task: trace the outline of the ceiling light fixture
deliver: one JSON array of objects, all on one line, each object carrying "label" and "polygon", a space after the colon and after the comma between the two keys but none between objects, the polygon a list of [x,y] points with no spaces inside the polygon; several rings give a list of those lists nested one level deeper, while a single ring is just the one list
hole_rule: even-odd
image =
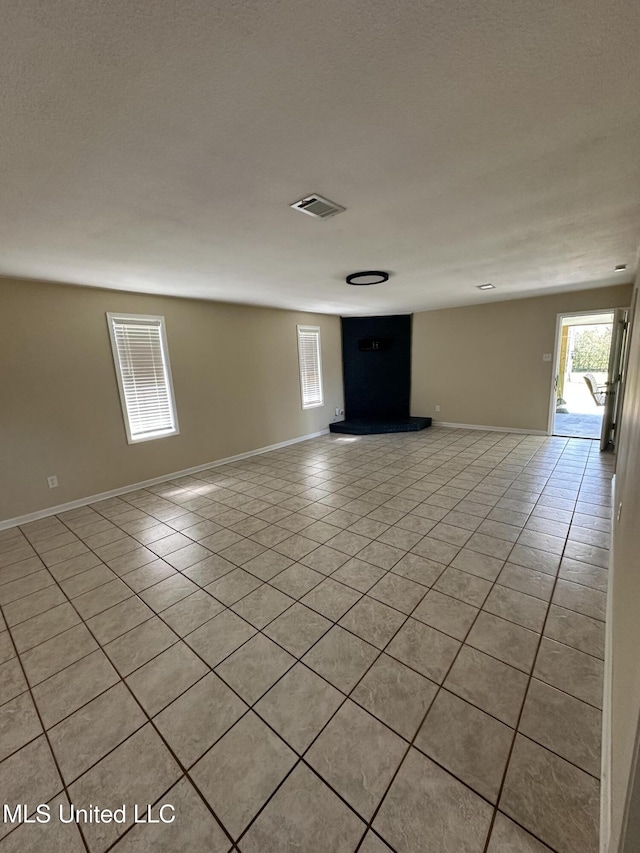
[{"label": "ceiling light fixture", "polygon": [[625,264],[619,264],[614,267],[614,271],[621,272],[621,271],[625,271],[627,269],[627,265]]},{"label": "ceiling light fixture", "polygon": [[389,273],[383,271],[372,270],[368,271],[362,271],[351,274],[346,277],[346,283],[355,286],[367,286],[379,284],[388,281],[389,277]]},{"label": "ceiling light fixture", "polygon": [[478,285],[477,288],[481,290],[486,290],[495,289],[494,285],[490,283],[485,283],[487,284]]}]

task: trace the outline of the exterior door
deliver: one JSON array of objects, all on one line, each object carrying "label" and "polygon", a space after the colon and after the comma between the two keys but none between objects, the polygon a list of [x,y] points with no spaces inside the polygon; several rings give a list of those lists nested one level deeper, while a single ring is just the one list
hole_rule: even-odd
[{"label": "exterior door", "polygon": [[629,308],[615,309],[613,324],[611,346],[608,370],[608,377],[600,445],[601,451],[615,449],[622,405],[626,356],[629,334]]}]

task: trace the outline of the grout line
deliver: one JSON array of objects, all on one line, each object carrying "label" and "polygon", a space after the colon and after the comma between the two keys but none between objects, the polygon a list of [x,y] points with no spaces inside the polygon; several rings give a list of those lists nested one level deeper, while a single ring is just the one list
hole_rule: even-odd
[{"label": "grout line", "polygon": [[[552,604],[558,581],[560,566],[555,577],[552,592],[547,607],[535,654],[517,721],[515,731],[507,761],[505,765],[499,790],[496,802],[496,810],[493,815],[489,832],[485,844],[484,853],[488,853],[488,848],[494,825],[498,807],[501,801],[505,786],[517,737],[519,732],[521,736],[526,736],[520,733],[520,728],[525,707],[534,675],[535,668],[544,636],[544,632]],[[584,477],[584,470],[583,472],[581,483]],[[562,559],[561,554],[560,563]]]},{"label": "grout line", "polygon": [[[438,486],[438,488],[434,491],[439,491],[439,489],[446,485],[446,483],[450,482],[453,478],[454,479],[467,468],[472,466],[477,463],[477,459],[472,459],[471,462],[467,463],[464,467],[460,469],[451,476],[449,477],[448,478],[446,482]],[[483,479],[486,477],[489,477],[493,475],[495,476],[495,474],[496,468],[502,463],[495,463],[494,462],[493,467],[489,468],[489,469],[485,475],[484,475]],[[473,490],[474,489],[468,490],[470,489],[467,489],[467,493],[464,497],[459,499],[454,505],[454,507],[458,505],[457,504],[464,500],[469,500],[469,497]],[[517,442],[512,449],[506,452],[508,453],[504,454],[503,459],[508,457],[513,450],[523,441],[526,440],[526,437],[521,440],[522,441]],[[411,614],[407,614],[403,613],[404,618],[405,617],[403,621],[401,626],[400,624],[396,632],[397,635],[397,631],[401,630],[402,626],[402,625],[406,624],[407,621],[410,615]],[[360,593],[360,595],[357,600],[353,602],[352,607],[356,605],[358,602],[362,600],[362,597],[367,593],[362,593],[362,591],[360,590],[355,590]],[[326,579],[330,577],[342,567],[338,567],[338,568],[334,570],[335,571],[330,574],[325,576],[317,583],[319,584],[321,583]],[[417,478],[417,481],[415,478],[413,482],[418,482],[423,479],[423,478],[428,477],[430,472],[425,473],[427,474],[422,474],[421,476]],[[392,572],[392,571],[394,567],[393,565],[390,569],[384,570],[382,570],[386,572],[385,573],[380,580],[385,577]],[[378,654],[375,659],[371,664],[370,666],[373,666],[376,660],[378,660],[383,651],[382,651],[378,649],[377,648]],[[438,469],[439,468],[447,464],[447,463],[446,459],[445,461],[440,463],[436,468],[432,469],[433,471],[437,471]],[[536,455],[538,451],[536,449],[528,458],[530,462],[531,460],[531,459],[535,458]],[[334,621],[331,627],[333,627],[338,624],[338,623],[343,617],[344,616],[340,616],[336,623]],[[518,474],[514,474],[514,479],[512,479],[512,484],[517,481]],[[300,601],[300,599],[294,599],[294,600],[290,606],[291,607],[298,601]],[[407,488],[411,488],[411,485],[405,485],[403,489],[402,489],[403,491],[407,489]],[[402,474],[394,474],[392,478],[391,477],[392,481],[395,477],[399,476],[402,476]],[[433,585],[430,586],[432,587],[425,587],[426,590],[425,595],[427,594],[430,588],[432,588]],[[153,614],[157,616],[161,619],[162,619],[161,613],[155,613]],[[510,485],[504,490],[503,494],[508,491],[511,487],[511,485]],[[325,543],[317,543],[315,548],[320,547]],[[393,499],[394,495],[390,495],[387,501],[386,502]],[[419,607],[420,602],[418,602],[415,606],[411,612],[413,612],[418,605]],[[181,637],[177,638],[186,644],[186,641]],[[272,621],[275,621],[275,619],[279,618],[280,615],[282,615],[283,614],[278,614]],[[374,510],[378,507],[372,505],[373,507],[371,511],[371,512],[376,511]],[[271,585],[268,581],[266,582],[268,586],[275,589],[275,587],[272,587],[271,586]],[[496,503],[500,500],[501,496],[498,495],[497,498]],[[493,505],[489,510],[490,513],[491,511],[491,509],[496,507],[494,503]],[[393,638],[390,638],[387,643],[387,645],[391,642]],[[522,468],[522,470],[526,470],[526,463]],[[341,708],[345,701],[346,703],[346,697],[341,704]],[[303,531],[301,531],[300,530],[299,535],[304,535]],[[441,571],[445,571],[446,570],[446,566],[443,565],[443,570]],[[233,567],[235,568],[230,571],[235,571],[236,569],[241,567]],[[263,626],[263,629],[260,629],[260,633],[267,626]],[[431,495],[427,494],[427,498],[423,499],[426,500]],[[482,480],[481,480],[476,484],[477,487]],[[357,496],[356,498],[352,498],[352,500],[358,500]],[[447,514],[452,510],[448,509],[447,509]],[[376,537],[371,541],[376,541],[377,539],[377,537]],[[362,677],[363,678],[365,677],[366,673],[367,672],[365,672]],[[475,443],[482,440],[483,439],[478,439]],[[482,519],[481,519],[478,526],[482,523]],[[496,581],[494,581],[492,585],[493,586],[495,585]],[[563,454],[559,454],[561,455],[557,458],[560,459],[562,455]],[[406,516],[407,514],[406,512],[403,517],[402,515],[401,518]],[[316,740],[319,735],[320,734],[319,732],[317,736],[316,734]],[[265,584],[264,580],[261,585],[261,586]],[[94,512],[98,512],[92,508],[91,508]],[[397,575],[395,576],[397,577],[401,577],[403,576]],[[202,589],[202,587],[198,586],[198,589]],[[139,598],[139,595],[138,597],[134,590],[134,594]],[[322,638],[317,638],[319,639],[315,642],[320,642],[318,641]],[[208,664],[207,665],[208,669],[211,669]],[[409,580],[414,583],[416,582],[412,581],[411,580],[411,579],[406,579]],[[350,587],[347,586],[349,585],[346,585],[349,589],[353,589]],[[549,478],[547,475],[546,480],[550,479]],[[197,514],[197,509],[195,512],[196,516]],[[293,533],[293,535],[297,535],[299,534]],[[125,576],[117,576],[121,578]],[[268,580],[272,580],[275,578],[271,578]],[[236,650],[230,654],[234,654]],[[319,520],[314,518],[314,521]],[[421,602],[424,597],[424,595],[421,599]],[[297,560],[296,563],[292,564],[293,565],[297,564]],[[186,567],[186,569],[190,568],[192,567]],[[559,462],[556,462],[556,467],[558,463]],[[555,466],[554,465],[554,469],[551,470],[555,470]],[[294,510],[295,513],[298,510]],[[130,571],[135,571],[135,569],[134,569]],[[277,577],[279,575],[277,575],[273,577]],[[367,590],[368,593],[371,590]],[[252,594],[250,593],[246,594],[248,595]],[[256,634],[255,634],[251,636],[256,636]],[[217,667],[220,664],[216,664]],[[291,670],[287,670],[288,673]],[[330,721],[327,721],[327,725],[328,723]],[[383,482],[387,482],[385,481],[380,481]],[[421,541],[422,541],[422,539],[418,540]],[[407,553],[411,553],[409,552],[404,552]],[[100,615],[98,614],[93,614],[96,615]],[[327,629],[330,630],[331,630],[331,628]],[[263,805],[266,806],[266,803]],[[263,475],[259,475],[257,476],[261,476]],[[198,523],[200,522],[196,522],[194,523]],[[401,549],[399,550],[403,550],[405,549]],[[506,561],[502,561],[503,563]],[[125,575],[127,574],[129,573],[125,573]],[[436,581],[434,583],[438,581],[436,579]],[[301,598],[303,597],[305,596],[301,596]],[[179,602],[175,602],[173,603],[177,603]],[[112,606],[116,606],[118,605],[114,605]],[[186,689],[190,689],[190,687]],[[256,700],[256,702],[258,701],[260,700]],[[286,568],[285,570],[282,571],[286,571]],[[258,579],[261,580],[262,582],[262,579]],[[355,685],[354,688],[352,689],[355,689]],[[175,701],[175,698],[174,700],[171,701]],[[358,480],[354,481],[357,482],[357,481]],[[377,484],[380,485],[380,484],[381,483]],[[475,488],[475,487],[476,486],[472,487]],[[425,536],[421,537],[424,538],[424,537]],[[144,547],[144,545],[141,546]],[[468,629],[471,630],[471,629],[472,628]],[[318,673],[315,674],[318,675]],[[495,442],[498,443],[500,442]],[[539,446],[538,449],[539,451]],[[483,455],[482,453],[481,456]],[[583,475],[584,477],[584,472]],[[113,523],[115,522],[110,522]],[[173,534],[168,534],[171,535]],[[381,535],[383,534],[378,534]],[[430,537],[433,538],[435,537]],[[106,611],[101,611],[104,612]],[[207,623],[202,623],[205,624]],[[200,627],[202,626],[197,626]],[[134,629],[129,629],[132,630]],[[193,629],[196,630],[198,629]],[[324,636],[327,634],[323,635]],[[460,648],[462,647],[461,645]],[[189,685],[192,686],[194,685]],[[270,689],[272,688],[267,688]],[[337,709],[336,712],[337,714]],[[455,441],[454,443],[456,443]],[[431,455],[433,455],[432,453]],[[429,458],[428,456],[427,458]],[[448,471],[447,473],[449,473]],[[227,477],[226,479],[228,479]],[[311,505],[310,503],[309,505]],[[398,520],[400,520],[399,518]],[[395,523],[397,523],[396,521]],[[120,529],[122,529],[121,527]],[[489,535],[491,535],[490,533]],[[367,538],[369,538],[368,536]],[[416,544],[418,544],[417,542]],[[462,547],[464,547],[463,545]],[[458,550],[460,550],[459,548]],[[160,559],[162,559],[161,557]],[[345,562],[347,562],[346,560]],[[280,574],[279,572],[278,574]],[[245,595],[244,597],[246,597]],[[109,607],[108,609],[110,609]],[[167,609],[166,607],[165,609]],[[228,607],[227,609],[229,609]],[[289,609],[288,607],[287,609]],[[349,609],[351,609],[350,607]],[[224,612],[223,610],[222,612]],[[284,612],[286,612],[285,610]],[[39,615],[38,613],[37,615]],[[345,615],[344,613],[343,615]],[[151,616],[150,618],[152,618]],[[213,618],[215,618],[214,616]],[[268,624],[270,624],[269,622]],[[254,627],[253,625],[252,627]],[[341,625],[340,627],[342,627]],[[126,631],[125,633],[127,633]],[[122,634],[121,636],[123,636]],[[203,677],[205,677],[204,675]],[[185,690],[184,692],[186,692]],[[381,720],[380,722],[382,722]],[[308,748],[310,748],[309,746]],[[101,758],[100,760],[102,760]],[[198,760],[200,760],[199,758]],[[331,787],[330,785],[329,787]],[[415,510],[415,507],[414,508]],[[452,508],[453,510],[453,507]],[[530,516],[530,513],[529,514]],[[125,582],[126,584],[126,581]],[[476,617],[477,619],[477,616]],[[84,623],[84,620],[83,621]],[[314,644],[315,646],[315,643]],[[386,646],[385,647],[386,649]],[[306,652],[305,653],[306,655]],[[206,661],[205,662],[206,664]],[[254,704],[255,706],[255,703]],[[419,729],[418,730],[419,732]],[[365,831],[366,833],[366,830]],[[364,836],[363,837],[364,839]]]},{"label": "grout line", "polygon": [[[10,631],[9,636],[26,685],[29,694],[31,702],[37,716],[41,728],[41,732],[29,741],[21,746],[3,759],[3,761],[15,754],[21,749],[33,742],[40,737],[44,736],[52,759],[59,777],[60,783],[68,802],[72,803],[67,784],[64,779],[59,762],[52,747],[48,731],[44,725],[40,711],[36,702],[20,656]],[[78,829],[82,843],[87,853],[89,853],[89,846],[78,823]],[[19,828],[21,824],[19,824],[3,837],[8,837],[11,833]],[[4,619],[3,607],[0,605],[0,614]],[[53,796],[58,796],[60,792],[58,792]]]},{"label": "grout line", "polygon": [[[367,823],[367,827],[365,831],[370,830],[387,796],[412,748],[415,746],[415,741],[424,724],[425,721],[441,690],[445,689],[444,685],[461,651],[465,644],[464,640],[460,642],[459,647],[438,687],[436,692],[416,730],[413,737],[410,741],[403,757],[399,763],[375,809],[371,817]],[[479,615],[483,611],[479,610],[465,635],[465,640],[469,634]],[[440,765],[439,762],[434,762],[444,770],[452,775],[450,771]],[[495,810],[496,806],[490,802],[491,807]],[[487,839],[487,844],[491,833],[491,827]],[[495,584],[495,580],[491,587],[493,588]],[[434,760],[429,756],[429,760]],[[465,787],[469,787],[465,782]]]},{"label": "grout line", "polygon": [[[188,774],[182,763],[179,760],[173,749],[158,729],[153,719],[148,713],[127,682],[125,678],[112,663],[112,665],[120,677],[120,683],[123,683],[126,690],[139,707],[143,715],[152,726],[155,732],[176,763],[180,767],[200,796],[206,807],[213,816],[226,836],[227,836],[233,844],[233,840],[221,821],[212,808]],[[84,776],[109,755],[116,750],[143,728],[148,723],[144,723],[114,747],[98,759],[88,768],[83,771],[78,778],[74,780],[74,783]],[[98,645],[103,649],[95,635],[83,619],[84,625]],[[178,643],[181,639],[172,628],[163,622],[169,630],[173,632],[177,638],[176,643],[172,644],[169,648]],[[80,613],[76,610],[81,619],[82,618]]]}]

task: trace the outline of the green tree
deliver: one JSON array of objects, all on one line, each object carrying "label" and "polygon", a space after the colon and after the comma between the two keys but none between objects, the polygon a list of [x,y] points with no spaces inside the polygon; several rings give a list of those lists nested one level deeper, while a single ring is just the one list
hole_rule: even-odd
[{"label": "green tree", "polygon": [[573,371],[598,372],[607,371],[611,338],[611,326],[604,326],[600,328],[594,328],[575,331],[572,366]]}]

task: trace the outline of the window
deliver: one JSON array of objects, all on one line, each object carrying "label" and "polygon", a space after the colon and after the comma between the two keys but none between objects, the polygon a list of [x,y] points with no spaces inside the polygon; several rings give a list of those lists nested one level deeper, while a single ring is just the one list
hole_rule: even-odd
[{"label": "window", "polygon": [[174,400],[168,350],[163,317],[132,315],[121,315],[108,313],[107,318],[128,443],[133,443],[173,435],[179,432]]},{"label": "window", "polygon": [[312,326],[299,326],[297,328],[302,407],[304,409],[323,405],[322,377],[321,370],[320,328]]}]

